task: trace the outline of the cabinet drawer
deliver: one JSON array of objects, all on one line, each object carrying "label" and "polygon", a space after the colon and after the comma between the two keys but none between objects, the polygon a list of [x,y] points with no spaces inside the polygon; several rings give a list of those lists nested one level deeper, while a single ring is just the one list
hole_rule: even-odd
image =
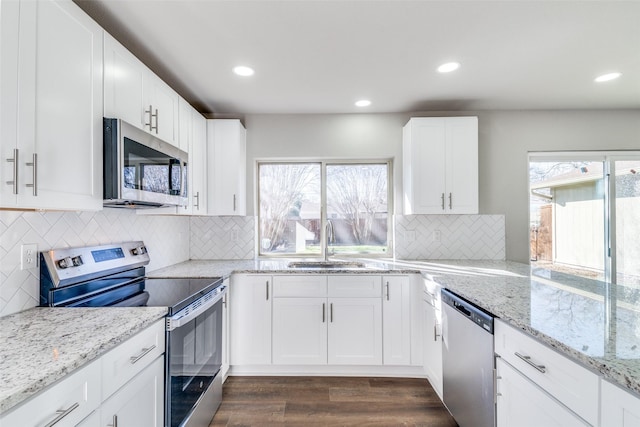
[{"label": "cabinet drawer", "polygon": [[65,377],[27,401],[0,417],[0,425],[8,427],[15,426],[44,426],[59,418],[56,427],[74,426],[78,424],[100,405],[100,361],[96,361]]},{"label": "cabinet drawer", "polygon": [[500,321],[495,321],[495,352],[527,377],[591,424],[596,426],[598,422],[599,390],[599,377],[594,373],[547,347],[533,338],[511,327]]},{"label": "cabinet drawer", "polygon": [[106,354],[102,359],[102,400],[106,399],[122,386],[146,367],[165,351],[165,320],[161,319],[153,325],[134,336]]},{"label": "cabinet drawer", "polygon": [[344,275],[334,276],[332,275],[328,277],[328,293],[329,297],[381,297],[382,293],[381,276],[375,275]]},{"label": "cabinet drawer", "polygon": [[288,275],[286,276],[273,276],[273,291],[274,297],[327,297],[327,277],[323,275]]}]

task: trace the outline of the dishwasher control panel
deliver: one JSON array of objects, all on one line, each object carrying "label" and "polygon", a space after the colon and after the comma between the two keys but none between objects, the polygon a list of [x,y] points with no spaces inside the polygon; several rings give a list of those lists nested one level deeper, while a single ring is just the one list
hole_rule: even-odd
[{"label": "dishwasher control panel", "polygon": [[447,289],[442,289],[442,302],[443,302],[456,309],[456,311],[492,335],[494,327],[493,322],[494,317],[489,313],[469,302],[463,298]]}]

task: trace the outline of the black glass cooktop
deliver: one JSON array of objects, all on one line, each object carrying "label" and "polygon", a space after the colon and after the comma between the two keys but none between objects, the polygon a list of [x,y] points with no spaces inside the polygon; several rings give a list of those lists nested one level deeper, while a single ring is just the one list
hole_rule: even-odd
[{"label": "black glass cooktop", "polygon": [[145,278],[145,289],[149,294],[149,299],[146,304],[147,306],[168,307],[170,316],[216,288],[222,285],[223,278]]}]

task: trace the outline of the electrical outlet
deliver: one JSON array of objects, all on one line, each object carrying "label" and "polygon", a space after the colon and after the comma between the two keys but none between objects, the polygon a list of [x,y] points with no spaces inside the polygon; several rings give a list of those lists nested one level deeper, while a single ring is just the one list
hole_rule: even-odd
[{"label": "electrical outlet", "polygon": [[438,243],[440,243],[442,239],[442,235],[441,230],[437,229],[435,230],[434,231],[432,237],[433,242]]},{"label": "electrical outlet", "polygon": [[238,241],[239,237],[239,230],[237,229],[232,229],[231,232],[231,241],[235,243],[236,242]]},{"label": "electrical outlet", "polygon": [[416,234],[415,230],[406,230],[405,234],[404,238],[405,237],[406,242],[410,243],[415,241],[416,239]]},{"label": "electrical outlet", "polygon": [[22,244],[21,247],[21,270],[36,268],[38,261],[38,257],[37,244]]}]

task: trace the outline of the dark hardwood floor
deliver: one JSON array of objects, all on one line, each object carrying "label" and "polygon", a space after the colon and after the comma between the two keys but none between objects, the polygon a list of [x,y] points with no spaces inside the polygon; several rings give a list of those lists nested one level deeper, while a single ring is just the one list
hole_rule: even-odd
[{"label": "dark hardwood floor", "polygon": [[455,423],[427,381],[421,379],[331,377],[229,377],[223,386],[223,402],[210,426],[281,426],[410,426],[455,427]]}]

